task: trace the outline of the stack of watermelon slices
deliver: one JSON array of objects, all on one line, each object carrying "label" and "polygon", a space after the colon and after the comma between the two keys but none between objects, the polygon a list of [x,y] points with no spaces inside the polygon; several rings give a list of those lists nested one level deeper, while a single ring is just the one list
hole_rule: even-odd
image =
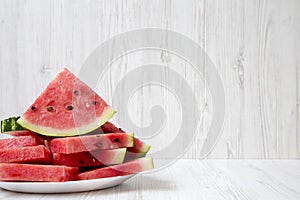
[{"label": "stack of watermelon slices", "polygon": [[107,121],[113,116],[115,112],[106,102],[84,83],[68,70],[65,67],[47,87],[43,92],[21,117],[12,117],[1,122],[1,131],[12,137],[0,140],[0,181],[24,181],[57,182],[94,179],[128,175],[151,169],[153,168],[153,162],[151,157],[145,157],[151,147],[137,138],[131,133],[127,133],[110,122]]}]

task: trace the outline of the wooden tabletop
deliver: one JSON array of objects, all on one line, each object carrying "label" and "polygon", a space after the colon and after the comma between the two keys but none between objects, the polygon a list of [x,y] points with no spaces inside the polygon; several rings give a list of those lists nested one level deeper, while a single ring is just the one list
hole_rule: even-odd
[{"label": "wooden tabletop", "polygon": [[293,160],[285,161],[272,160],[268,161],[256,160],[180,160],[171,166],[155,172],[136,176],[122,184],[116,187],[103,190],[87,192],[66,194],[33,194],[17,193],[4,190],[0,191],[0,199],[26,199],[30,200],[39,199],[84,199],[88,200],[97,199],[125,199],[136,200],[147,199],[151,200],[162,199],[231,199],[296,199],[300,199],[300,161]]}]

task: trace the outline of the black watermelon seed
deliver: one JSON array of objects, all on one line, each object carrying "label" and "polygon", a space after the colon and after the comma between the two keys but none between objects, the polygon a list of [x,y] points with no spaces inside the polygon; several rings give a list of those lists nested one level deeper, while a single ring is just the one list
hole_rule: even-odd
[{"label": "black watermelon seed", "polygon": [[96,101],[92,101],[92,103],[94,106],[98,103]]},{"label": "black watermelon seed", "polygon": [[75,90],[74,93],[74,95],[78,96],[79,95],[79,91],[77,90]]},{"label": "black watermelon seed", "polygon": [[81,164],[84,164],[84,161],[83,160],[79,160],[80,165]]},{"label": "black watermelon seed", "polygon": [[73,110],[74,107],[71,105],[69,105],[65,108],[68,110]]},{"label": "black watermelon seed", "polygon": [[30,108],[34,111],[36,111],[38,109],[34,106],[33,106]]},{"label": "black watermelon seed", "polygon": [[53,106],[49,106],[48,108],[47,106],[47,111],[51,112],[54,111],[54,107]]},{"label": "black watermelon seed", "polygon": [[120,140],[119,138],[114,138],[114,140],[113,141],[117,143],[121,141]]}]

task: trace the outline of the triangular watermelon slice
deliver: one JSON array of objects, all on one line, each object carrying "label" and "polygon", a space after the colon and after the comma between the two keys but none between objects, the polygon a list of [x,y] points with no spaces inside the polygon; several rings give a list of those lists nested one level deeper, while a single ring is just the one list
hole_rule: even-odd
[{"label": "triangular watermelon slice", "polygon": [[89,87],[68,70],[65,67],[47,87],[17,122],[23,127],[37,133],[48,136],[56,136],[61,137],[79,135],[87,133],[96,129],[102,125],[114,115],[115,111],[98,95]]}]

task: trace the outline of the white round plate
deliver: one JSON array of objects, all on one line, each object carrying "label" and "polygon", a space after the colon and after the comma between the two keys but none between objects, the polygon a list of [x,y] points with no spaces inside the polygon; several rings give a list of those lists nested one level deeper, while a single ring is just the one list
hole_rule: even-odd
[{"label": "white round plate", "polygon": [[28,193],[63,193],[80,192],[96,190],[103,189],[116,186],[122,183],[130,178],[134,176],[135,175],[129,175],[125,176],[122,176],[107,178],[87,180],[74,181],[60,182],[0,182],[0,188],[1,188],[12,191]]}]

